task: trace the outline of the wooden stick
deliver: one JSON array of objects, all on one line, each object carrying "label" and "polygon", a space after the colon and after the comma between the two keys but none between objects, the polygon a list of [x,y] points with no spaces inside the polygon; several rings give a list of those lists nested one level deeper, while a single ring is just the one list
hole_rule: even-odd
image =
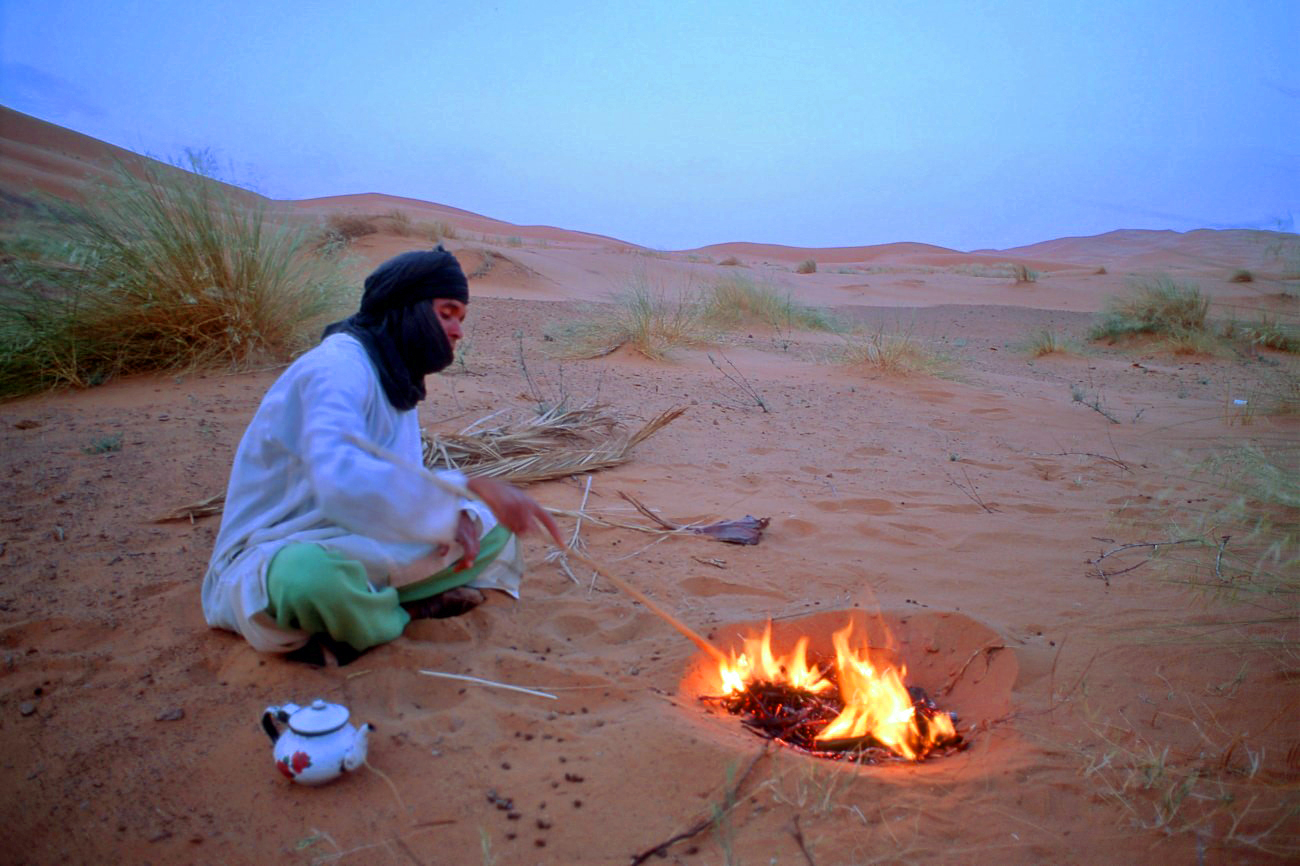
[{"label": "wooden stick", "polygon": [[[626,593],[641,603],[721,664],[729,664],[730,660],[724,653],[703,637],[649,599],[644,593],[613,573],[587,555],[575,549],[567,549],[567,554],[574,557]],[[412,472],[421,473],[448,492],[467,498],[474,498],[467,488],[444,479],[425,467],[417,465],[377,445],[365,441],[355,435],[345,434],[346,439],[371,455]]]},{"label": "wooden stick", "polygon": [[587,555],[571,548],[568,553],[577,559],[620,589],[644,605],[721,664],[729,664],[730,660],[724,653],[703,637],[652,601],[638,589],[614,574]]},{"label": "wooden stick", "polygon": [[510,690],[554,700],[559,699],[555,695],[523,687],[493,681],[469,675],[464,675],[420,669],[418,672],[423,675],[465,681],[487,686]]}]

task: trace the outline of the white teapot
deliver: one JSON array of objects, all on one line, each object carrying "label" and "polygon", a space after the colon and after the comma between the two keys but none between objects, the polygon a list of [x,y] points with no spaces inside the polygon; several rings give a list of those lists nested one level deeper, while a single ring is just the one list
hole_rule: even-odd
[{"label": "white teapot", "polygon": [[[324,784],[347,771],[354,770],[366,761],[368,734],[375,727],[367,722],[358,729],[348,724],[349,712],[346,707],[317,699],[305,708],[291,703],[267,708],[261,719],[262,727],[273,742],[276,768],[293,782],[306,785]],[[281,731],[276,725],[277,721],[288,725],[288,731]]]}]

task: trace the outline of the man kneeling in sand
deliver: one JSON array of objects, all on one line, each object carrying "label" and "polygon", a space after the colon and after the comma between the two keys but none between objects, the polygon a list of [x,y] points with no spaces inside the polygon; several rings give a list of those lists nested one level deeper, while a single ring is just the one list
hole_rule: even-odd
[{"label": "man kneeling in sand", "polygon": [[236,451],[220,529],[201,593],[207,623],[240,633],[259,651],[294,652],[309,661],[323,661],[322,644],[343,663],[368,648],[396,639],[412,617],[455,615],[484,600],[480,589],[498,589],[517,597],[522,565],[515,535],[540,526],[562,545],[556,522],[530,496],[507,484],[454,471],[434,473],[479,500],[461,499],[418,470],[423,454],[415,405],[426,396],[424,377],[451,364],[469,302],[467,280],[456,258],[441,248],[404,253],[381,265],[367,278],[358,314],[327,327],[321,343],[297,359],[267,392]]}]

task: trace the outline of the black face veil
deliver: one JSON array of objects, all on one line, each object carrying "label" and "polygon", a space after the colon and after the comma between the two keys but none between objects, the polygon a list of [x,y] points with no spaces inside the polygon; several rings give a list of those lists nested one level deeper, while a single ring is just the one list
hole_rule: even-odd
[{"label": "black face veil", "polygon": [[426,396],[424,377],[443,369],[453,361],[453,349],[432,308],[434,299],[450,299],[468,303],[468,282],[458,262],[453,255],[440,246],[433,250],[402,253],[381,265],[367,277],[359,312],[326,328],[322,338],[338,333],[347,333],[357,338],[366,349],[375,367],[388,400],[397,410],[410,410]]}]

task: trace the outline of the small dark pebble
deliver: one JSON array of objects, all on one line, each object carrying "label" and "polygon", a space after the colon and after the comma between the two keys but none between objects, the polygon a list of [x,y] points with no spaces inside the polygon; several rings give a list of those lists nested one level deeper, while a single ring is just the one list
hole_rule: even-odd
[{"label": "small dark pebble", "polygon": [[526,741],[530,741],[534,739],[534,735],[530,733],[526,733],[528,734],[524,734],[524,738]]},{"label": "small dark pebble", "polygon": [[508,840],[512,840],[516,839],[518,834],[513,832],[505,833],[505,838]]},{"label": "small dark pebble", "polygon": [[546,843],[545,839],[539,838],[534,840],[535,846],[540,848],[545,847]]},{"label": "small dark pebble", "polygon": [[540,818],[536,819],[536,825],[539,829],[544,830],[549,829],[554,825],[550,821]]},{"label": "small dark pebble", "polygon": [[558,788],[560,782],[556,781],[552,781],[551,783],[551,787],[554,788]]},{"label": "small dark pebble", "polygon": [[579,799],[574,799],[573,804],[574,808],[581,808],[583,802]]},{"label": "small dark pebble", "polygon": [[509,811],[507,815],[508,820],[516,821],[521,818],[521,813],[514,811]]},{"label": "small dark pebble", "polygon": [[563,756],[559,756],[559,762],[562,763],[567,763],[567,758]]},{"label": "small dark pebble", "polygon": [[155,718],[156,721],[178,721],[184,718],[185,714],[183,708],[172,708],[161,712]]},{"label": "small dark pebble", "polygon": [[580,783],[584,781],[584,777],[580,775],[572,773],[565,773],[564,780],[573,783]]},{"label": "small dark pebble", "polygon": [[44,689],[38,686],[34,688],[33,692],[34,696],[38,697],[44,695]]},{"label": "small dark pebble", "polygon": [[507,770],[511,769],[511,765],[507,762],[502,762],[501,764],[501,768],[505,770]]}]

